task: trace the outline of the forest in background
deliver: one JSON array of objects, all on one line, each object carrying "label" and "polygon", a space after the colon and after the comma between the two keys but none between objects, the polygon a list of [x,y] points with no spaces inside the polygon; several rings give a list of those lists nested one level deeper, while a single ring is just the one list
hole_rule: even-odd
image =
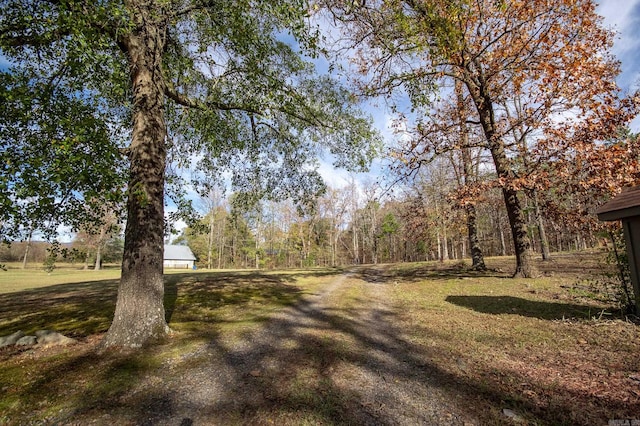
[{"label": "forest in background", "polygon": [[[514,243],[500,187],[490,187],[497,177],[482,150],[478,149],[471,154],[473,180],[483,191],[469,195],[469,185],[464,185],[461,158],[454,153],[432,160],[411,177],[407,176],[397,161],[390,163],[388,180],[396,181],[392,188],[381,182],[361,184],[353,174],[349,184],[339,188],[328,187],[323,194],[302,207],[290,201],[261,201],[248,210],[237,203],[234,194],[226,195],[224,190],[212,189],[207,196],[194,201],[202,219],[179,231],[167,229],[164,242],[189,246],[197,258],[197,267],[211,269],[256,268],[293,268],[439,260],[462,260],[471,258],[468,205],[473,205],[475,212],[475,232],[478,245],[484,256],[509,256],[514,254]],[[603,186],[610,185],[614,192],[622,190],[621,183],[635,171],[638,146],[636,135],[624,130],[618,138],[600,146],[605,154],[626,150],[635,154],[615,160],[620,168],[602,167],[598,175],[593,162],[574,162],[572,171],[556,176],[554,186],[545,191],[525,187],[521,192],[528,233],[534,253],[545,260],[551,257],[550,253],[598,248],[613,249],[613,237],[619,234],[619,223],[600,223],[593,212],[609,198]],[[89,225],[78,231],[71,242],[58,245],[27,239],[0,246],[0,262],[43,265],[53,260],[98,270],[104,263],[121,264],[124,240],[121,214],[104,210],[102,223]]]},{"label": "forest in background", "polygon": [[[408,182],[396,185],[392,192],[379,183],[359,184],[353,176],[349,184],[338,188],[327,188],[326,192],[304,208],[297,207],[291,202],[262,201],[249,210],[238,207],[233,196],[225,196],[223,190],[213,190],[196,202],[203,218],[177,234],[167,233],[165,242],[188,245],[196,255],[198,267],[212,269],[241,268],[286,268],[434,260],[467,259],[471,257],[465,187],[460,180],[461,166],[453,154],[433,161]],[[599,223],[593,211],[608,198],[601,188],[584,186],[584,173],[595,175],[589,163],[589,170],[580,170],[577,162],[570,179],[565,179],[552,189],[546,191],[522,190],[528,232],[536,256],[550,257],[549,253],[597,248],[612,248],[612,233],[618,232],[618,225]],[[57,260],[81,265],[85,268],[99,269],[102,263],[121,263],[124,237],[117,213],[104,214],[105,223],[78,231],[71,243],[63,244],[56,254]],[[484,256],[514,255],[513,241],[500,188],[489,188],[474,197],[477,240]],[[25,241],[0,246],[0,262],[24,262],[44,264],[50,256],[48,243]],[[474,157],[475,182],[491,182],[496,177],[478,150]],[[636,135],[626,132],[608,146],[619,149],[637,149]]]},{"label": "forest in background", "polygon": [[[448,176],[453,170],[443,162],[440,168],[432,167],[431,179],[442,179],[438,182],[418,181],[412,186],[405,186],[395,195],[379,196],[383,189],[376,183],[363,188],[354,180],[342,188],[329,188],[306,213],[289,202],[264,201],[248,212],[233,207],[233,196],[225,198],[220,191],[213,191],[198,203],[203,211],[203,218],[175,235],[166,235],[166,242],[188,245],[196,256],[198,267],[212,269],[245,268],[282,268],[438,260],[459,260],[471,258],[465,211],[455,199],[455,180]],[[537,209],[533,199],[525,198],[525,208],[530,235],[535,253],[542,257],[543,235],[550,253],[611,246],[610,231],[617,228],[616,224],[606,227],[591,213],[605,200],[601,198],[585,199],[575,194],[553,198],[539,198]],[[121,264],[124,238],[118,225],[111,223],[109,227],[77,232],[72,242],[60,245],[56,257],[58,262],[69,262],[85,268],[96,269],[96,257],[102,263]],[[506,213],[499,189],[490,189],[477,205],[477,229],[479,242],[485,256],[513,256],[513,244]],[[16,241],[0,246],[0,262],[22,263],[27,253],[27,263],[41,265],[47,261],[51,244],[40,241]],[[580,212],[585,216],[577,220]]]},{"label": "forest in background", "polygon": [[[189,245],[198,259],[198,266],[208,268],[280,268],[436,260],[471,259],[467,189],[460,181],[461,166],[453,155],[432,162],[411,179],[390,192],[377,183],[361,186],[354,180],[340,188],[330,188],[305,211],[288,202],[262,202],[250,211],[241,212],[233,208],[233,197],[224,197],[220,191],[211,191],[208,197],[201,199],[200,205],[205,215],[201,221],[185,229],[174,242]],[[618,224],[605,224],[597,220],[593,211],[607,200],[608,194],[597,187],[584,185],[584,173],[595,174],[588,163],[589,170],[582,170],[578,161],[573,172],[559,180],[557,186],[545,191],[526,188],[522,191],[523,208],[533,251],[546,260],[555,252],[583,250],[599,247],[612,248],[613,238],[619,230]],[[513,240],[500,188],[488,188],[474,195],[472,204],[475,208],[475,231],[478,244],[484,256],[514,255]],[[489,166],[481,165],[482,155],[478,150],[475,160],[476,182],[490,182],[496,178]],[[637,149],[635,135],[623,132],[620,139],[608,144],[615,149]],[[619,182],[612,175],[607,184]],[[628,157],[629,163],[635,164],[634,157]],[[610,170],[602,168],[603,173],[610,174]],[[624,174],[628,167],[617,171]]]},{"label": "forest in background", "polygon": [[[516,277],[535,278],[534,252],[548,260],[552,251],[603,245],[607,232],[592,214],[596,206],[640,181],[638,138],[627,127],[640,110],[640,94],[616,85],[621,66],[611,52],[616,34],[604,25],[592,0],[550,2],[441,1],[317,2],[165,2],[37,3],[9,0],[0,19],[0,52],[9,66],[0,71],[0,157],[0,235],[3,241],[26,241],[23,263],[36,235],[54,240],[62,227],[75,231],[79,248],[60,252],[99,269],[108,240],[124,231],[122,273],[115,316],[104,345],[137,348],[168,333],[164,309],[163,248],[171,223],[181,219],[191,225],[179,242],[190,244],[206,267],[281,267],[370,263],[472,257],[472,269],[485,270],[484,255],[514,254]],[[351,173],[366,171],[376,155],[385,159],[392,182],[333,189],[324,186],[317,166],[322,155]],[[361,105],[364,98],[386,103],[397,138],[386,143]],[[195,217],[193,193],[210,199]],[[44,265],[52,268],[60,246],[55,244]],[[229,197],[207,196],[216,188],[229,189]],[[320,59],[329,69],[319,73],[312,59]],[[177,212],[164,211],[171,202]]]}]

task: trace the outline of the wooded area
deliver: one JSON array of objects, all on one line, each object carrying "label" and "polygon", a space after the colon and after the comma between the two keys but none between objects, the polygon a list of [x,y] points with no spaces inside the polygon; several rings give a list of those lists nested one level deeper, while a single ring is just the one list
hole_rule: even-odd
[{"label": "wooded area", "polygon": [[[227,199],[217,198],[215,205],[198,224],[187,228],[173,241],[189,245],[198,259],[199,268],[281,268],[323,266],[339,266],[359,264],[458,259],[467,263],[472,261],[469,240],[467,210],[454,199],[456,184],[454,171],[445,163],[440,171],[441,186],[405,188],[404,194],[379,199],[380,188],[373,186],[362,192],[355,182],[339,189],[329,188],[326,194],[317,199],[317,206],[311,213],[301,214],[292,203],[263,202],[250,212],[235,212]],[[609,231],[616,228],[606,228],[592,216],[587,216],[590,220],[577,222],[569,220],[567,213],[548,214],[548,206],[559,204],[566,210],[585,208],[591,211],[600,205],[596,198],[581,205],[585,200],[575,197],[549,199],[538,193],[537,206],[531,198],[523,198],[525,217],[535,256],[552,259],[552,252],[575,251],[611,247]],[[475,206],[477,243],[484,256],[502,256],[515,254],[506,212],[499,189],[489,190]]]},{"label": "wooded area", "polygon": [[[640,184],[638,137],[626,127],[638,111],[638,95],[621,91],[615,80],[621,68],[610,52],[614,33],[603,27],[592,0],[524,1],[417,0],[349,2],[326,0],[320,2],[255,0],[220,4],[212,1],[39,2],[2,0],[0,22],[0,52],[10,65],[0,71],[1,239],[8,241],[30,241],[36,233],[54,240],[61,225],[74,229],[99,268],[107,236],[124,224],[122,275],[114,319],[104,346],[137,347],[168,334],[163,299],[162,249],[170,221],[182,218],[192,225],[184,237],[207,267],[282,267],[462,258],[470,254],[474,269],[485,269],[483,255],[514,254],[517,277],[534,277],[533,250],[549,258],[550,252],[599,246],[606,235],[592,214],[595,207],[627,186]],[[392,196],[375,184],[326,189],[317,168],[323,154],[351,172],[365,171],[376,155],[386,159],[391,179],[400,182]],[[385,102],[396,118],[396,139],[385,144],[359,102],[368,97]],[[233,195],[226,201],[209,195],[228,184]],[[196,198],[210,201],[198,226]],[[319,73],[315,66],[322,56],[335,74]],[[176,215],[166,215],[165,206],[169,199],[178,207]]]}]

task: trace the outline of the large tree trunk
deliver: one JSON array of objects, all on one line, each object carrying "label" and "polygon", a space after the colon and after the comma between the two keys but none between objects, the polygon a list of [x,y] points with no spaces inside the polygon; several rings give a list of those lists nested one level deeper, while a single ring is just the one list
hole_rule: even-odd
[{"label": "large tree trunk", "polygon": [[513,239],[516,259],[516,269],[513,277],[523,277],[530,278],[535,275],[535,269],[532,262],[531,245],[522,208],[518,196],[518,191],[512,186],[511,181],[513,174],[509,159],[506,154],[504,143],[496,130],[495,117],[492,100],[484,84],[481,68],[478,64],[474,64],[476,71],[481,75],[477,78],[469,77],[466,82],[473,101],[477,109],[481,125],[490,150],[498,178],[503,181],[502,190]]},{"label": "large tree trunk", "polygon": [[164,337],[168,332],[163,303],[164,288],[163,279],[164,178],[166,155],[166,127],[164,117],[164,92],[162,82],[161,59],[165,35],[163,29],[150,9],[153,5],[136,5],[132,6],[134,15],[138,18],[137,27],[124,41],[129,55],[133,102],[133,121],[132,142],[130,148],[130,173],[128,191],[128,220],[126,225],[122,272],[114,318],[103,343],[107,347],[139,347],[149,341]]},{"label": "large tree trunk", "polygon": [[526,224],[518,196],[517,191],[507,187],[502,189],[513,239],[516,258],[516,269],[513,277],[533,278],[535,274],[535,270],[532,261],[530,240],[527,231]]}]

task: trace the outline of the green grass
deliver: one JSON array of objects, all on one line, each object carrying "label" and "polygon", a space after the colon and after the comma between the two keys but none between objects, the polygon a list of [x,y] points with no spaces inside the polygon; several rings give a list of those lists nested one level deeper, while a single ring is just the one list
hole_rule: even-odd
[{"label": "green grass", "polygon": [[37,269],[18,269],[10,266],[6,271],[0,271],[0,294],[12,293],[24,290],[48,287],[53,285],[77,283],[84,283],[105,280],[117,280],[120,276],[120,268],[109,268],[98,271],[90,270],[84,270],[80,267],[65,266],[56,268],[49,274],[41,268]]},{"label": "green grass", "polygon": [[[58,270],[49,275],[32,270],[11,270],[3,277],[4,283],[13,282],[12,290],[0,294],[0,337],[21,330],[28,334],[40,329],[52,329],[80,340],[81,345],[66,349],[39,350],[22,352],[12,348],[0,350],[0,424],[35,422],[66,412],[86,415],[101,410],[106,401],[118,400],[129,391],[132,383],[147,380],[161,364],[176,364],[176,375],[183,368],[192,368],[199,360],[191,359],[187,367],[181,359],[214,339],[233,341],[254,330],[276,312],[294,303],[306,294],[312,294],[339,271],[331,269],[264,272],[248,271],[191,272],[170,271],[165,277],[165,308],[168,321],[173,333],[171,338],[139,353],[98,355],[94,350],[101,334],[107,330],[112,319],[118,285],[116,270],[96,274],[92,271]],[[38,281],[47,276],[48,286]],[[129,406],[125,404],[118,408],[127,412]]]},{"label": "green grass", "polygon": [[[538,263],[540,278],[509,279],[513,259],[486,259],[491,270],[485,273],[471,272],[455,262],[433,262],[357,267],[326,300],[325,321],[330,327],[305,330],[303,337],[289,337],[280,368],[262,372],[259,378],[247,378],[247,371],[238,370],[238,380],[255,380],[267,400],[247,411],[222,411],[224,423],[289,424],[358,423],[349,413],[362,409],[358,393],[348,391],[346,386],[370,356],[371,343],[361,327],[366,326],[368,312],[379,303],[371,284],[385,295],[384,315],[376,319],[391,328],[408,362],[412,362],[455,403],[478,416],[484,424],[503,424],[502,408],[514,409],[532,424],[600,424],[611,418],[630,418],[640,410],[640,391],[630,377],[639,372],[640,328],[621,317],[614,307],[577,293],[573,285],[600,272],[601,266],[595,254],[556,255],[551,263]],[[66,348],[24,350],[0,349],[0,424],[42,423],[55,418],[125,419],[132,424],[144,422],[136,416],[153,409],[157,396],[146,394],[164,382],[179,381],[182,375],[209,362],[205,348],[212,344],[222,349],[260,329],[269,318],[304,298],[319,294],[342,272],[335,269],[272,271],[170,271],[165,277],[165,305],[168,322],[174,333],[165,341],[131,354],[95,353],[96,345],[111,323],[117,290],[117,271],[94,272],[59,268],[50,275],[36,270],[0,272],[0,286],[15,287],[0,294],[0,336],[20,330],[28,333],[44,327],[78,338],[81,344]]]}]

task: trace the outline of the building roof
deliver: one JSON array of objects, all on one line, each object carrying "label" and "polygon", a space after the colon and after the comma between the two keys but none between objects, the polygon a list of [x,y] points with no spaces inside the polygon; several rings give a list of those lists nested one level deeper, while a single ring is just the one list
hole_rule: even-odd
[{"label": "building roof", "polygon": [[196,260],[196,259],[190,248],[188,246],[176,245],[164,245],[164,260]]},{"label": "building roof", "polygon": [[597,209],[596,213],[601,221],[613,221],[635,216],[640,216],[640,186],[636,186],[625,190],[621,193]]}]

